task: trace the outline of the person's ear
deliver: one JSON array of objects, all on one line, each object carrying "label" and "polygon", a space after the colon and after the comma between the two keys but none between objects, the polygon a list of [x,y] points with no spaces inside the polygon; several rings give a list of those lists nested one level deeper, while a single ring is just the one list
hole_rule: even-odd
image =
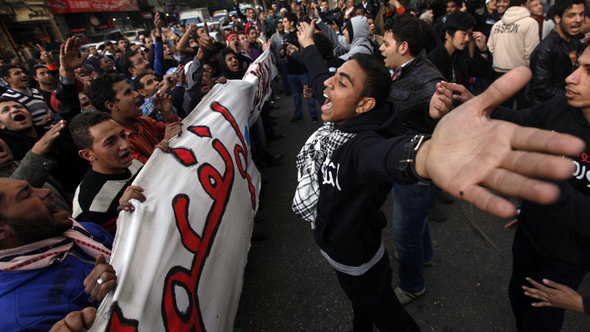
[{"label": "person's ear", "polygon": [[371,110],[375,107],[376,103],[375,99],[371,97],[363,97],[358,103],[356,109],[356,113],[361,114],[367,112]]},{"label": "person's ear", "polygon": [[402,56],[407,54],[409,50],[409,43],[408,45],[407,41],[403,41],[400,45],[399,48],[399,52]]},{"label": "person's ear", "polygon": [[82,149],[78,151],[78,155],[82,158],[90,162],[92,162],[97,159],[93,151],[89,149]]},{"label": "person's ear", "polygon": [[0,129],[6,129],[6,128],[5,124],[1,121],[0,122]]},{"label": "person's ear", "polygon": [[554,14],[554,21],[556,25],[559,25],[561,21],[561,17],[560,16],[556,14],[555,16]]},{"label": "person's ear", "polygon": [[105,101],[104,105],[107,110],[111,113],[114,111],[118,111],[119,108],[118,107],[116,102],[112,101]]}]

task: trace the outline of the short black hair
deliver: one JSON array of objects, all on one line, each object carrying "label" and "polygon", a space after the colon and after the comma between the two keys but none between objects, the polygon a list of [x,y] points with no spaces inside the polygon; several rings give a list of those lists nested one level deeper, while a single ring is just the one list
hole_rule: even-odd
[{"label": "short black hair", "polygon": [[145,72],[138,75],[138,76],[134,78],[133,82],[135,89],[136,90],[143,89],[144,87],[144,85],[140,80],[147,75],[154,75],[154,74],[149,72]]},{"label": "short black hair", "polygon": [[69,129],[73,140],[76,146],[79,150],[84,149],[92,149],[93,142],[93,138],[89,131],[91,127],[104,122],[112,119],[108,113],[100,112],[86,112],[77,115],[72,119],[69,125]]},{"label": "short black hair", "polygon": [[256,26],[255,28],[254,24],[253,24],[249,26],[246,31],[246,34],[249,35],[249,32],[252,30],[256,30]]},{"label": "short black hair", "polygon": [[378,60],[375,56],[361,53],[357,53],[349,58],[357,62],[357,63],[365,73],[366,78],[364,82],[364,86],[361,92],[361,97],[370,97],[374,98],[376,102],[376,107],[386,103],[391,87],[391,78],[389,70],[384,66],[383,62]]},{"label": "short black hair", "polygon": [[421,52],[424,47],[424,38],[425,34],[423,30],[423,26],[420,19],[410,14],[406,14],[404,13],[387,20],[384,26],[384,32],[393,32],[393,37],[398,45],[405,41],[408,45],[410,55],[415,56]]},{"label": "short black hair", "polygon": [[129,71],[129,68],[133,67],[134,65],[131,59],[130,58],[134,56],[138,53],[138,50],[133,51],[129,50],[119,58],[118,62],[122,72],[123,72],[126,76],[131,77],[131,75]]},{"label": "short black hair", "polygon": [[471,28],[473,28],[476,24],[475,18],[469,14],[461,11],[457,11],[447,16],[447,19],[442,30],[441,29],[442,35],[442,41],[445,42],[445,32],[448,32],[450,36],[454,36],[455,32],[459,30],[466,31]]},{"label": "short black hair", "polygon": [[509,5],[509,7],[518,7],[523,5],[527,3],[525,2],[528,0],[510,0]]},{"label": "short black hair", "polygon": [[10,74],[10,70],[16,68],[18,68],[24,71],[24,69],[22,66],[10,64],[8,64],[1,67],[0,68],[0,77],[5,78],[3,77],[8,77]]},{"label": "short black hair", "polygon": [[549,18],[553,19],[555,16],[559,16],[561,18],[566,10],[572,8],[573,5],[578,4],[583,4],[585,9],[586,9],[586,1],[584,0],[559,0],[561,1],[556,1],[554,6],[553,7],[554,12],[552,17]]},{"label": "short black hair", "polygon": [[297,25],[298,21],[296,14],[289,12],[285,17],[288,21],[292,22],[293,25]]},{"label": "short black hair", "polygon": [[123,80],[123,78],[118,75],[109,73],[104,73],[99,77],[91,82],[89,87],[87,89],[86,93],[90,100],[92,105],[99,111],[105,112],[109,112],[105,105],[105,101],[109,101],[113,102],[117,101],[116,97],[116,93],[113,89],[114,84]]},{"label": "short black hair", "polygon": [[35,65],[32,69],[32,75],[33,77],[37,75],[37,70],[42,69],[47,69],[49,68],[45,65]]}]

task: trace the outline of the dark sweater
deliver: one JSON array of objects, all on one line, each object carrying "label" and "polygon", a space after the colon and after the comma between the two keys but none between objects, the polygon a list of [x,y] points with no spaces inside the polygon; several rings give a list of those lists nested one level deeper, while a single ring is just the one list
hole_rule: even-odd
[{"label": "dark sweater", "polygon": [[551,205],[541,205],[527,201],[523,202],[519,218],[519,229],[525,234],[539,254],[543,256],[547,262],[554,266],[571,271],[590,271],[590,213],[590,124],[584,116],[581,110],[568,105],[566,97],[556,97],[537,107],[515,111],[504,109],[496,109],[491,117],[507,120],[521,125],[535,127],[573,135],[585,141],[586,145],[586,151],[577,156],[573,157],[576,170],[573,177],[566,181],[559,181],[555,183],[561,188],[561,195],[558,201]]},{"label": "dark sweater", "polygon": [[[373,258],[381,245],[381,233],[387,222],[387,218],[380,209],[390,191],[393,183],[408,184],[415,182],[415,177],[406,175],[399,170],[399,162],[402,158],[404,146],[411,139],[407,135],[388,139],[384,135],[393,120],[390,104],[385,104],[360,115],[335,128],[341,131],[358,134],[333,152],[329,166],[324,165],[319,175],[320,193],[314,237],[320,248],[336,262],[351,266],[360,266]],[[313,89],[320,102],[324,102],[322,82],[332,75],[322,60],[315,45],[303,49],[304,62],[310,74]]]},{"label": "dark sweater", "polygon": [[119,201],[128,186],[130,186],[141,168],[144,164],[134,159],[132,165],[127,169],[125,173],[110,175],[98,173],[91,169],[86,174],[77,189],[74,197],[72,217],[80,222],[91,222],[100,225],[112,235],[116,233],[116,220],[118,216],[118,211]]}]

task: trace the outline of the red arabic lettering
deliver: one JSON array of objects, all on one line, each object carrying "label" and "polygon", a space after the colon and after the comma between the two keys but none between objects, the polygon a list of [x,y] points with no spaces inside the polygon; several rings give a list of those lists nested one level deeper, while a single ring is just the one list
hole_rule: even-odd
[{"label": "red arabic lettering", "polygon": [[239,128],[234,118],[228,110],[223,106],[216,102],[213,102],[211,105],[212,110],[221,113],[225,119],[229,122],[234,130],[240,141],[241,145],[236,145],[234,148],[234,154],[238,168],[241,177],[247,180],[248,184],[249,191],[251,195],[252,208],[255,209],[256,199],[255,193],[255,189],[250,176],[247,172],[248,162],[247,156],[248,152],[247,146]]},{"label": "red arabic lettering", "polygon": [[[229,199],[234,177],[234,166],[230,155],[226,148],[218,139],[214,139],[212,145],[222,158],[226,167],[223,177],[212,165],[206,163],[198,168],[199,180],[204,190],[213,199],[213,203],[207,217],[201,237],[190,227],[188,211],[190,200],[186,194],[179,194],[174,197],[172,204],[177,226],[180,233],[183,246],[194,255],[190,270],[177,266],[170,269],[165,279],[162,312],[165,327],[167,331],[205,331],[205,327],[201,316],[197,293],[201,272],[212,245],[213,241]],[[182,287],[189,295],[189,307],[185,310],[179,309],[175,296],[177,287]]]}]

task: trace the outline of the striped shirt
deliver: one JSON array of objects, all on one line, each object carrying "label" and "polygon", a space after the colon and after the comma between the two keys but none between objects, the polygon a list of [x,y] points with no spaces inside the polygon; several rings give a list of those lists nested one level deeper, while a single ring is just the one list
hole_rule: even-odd
[{"label": "striped shirt", "polygon": [[22,90],[18,90],[10,88],[5,92],[3,93],[1,97],[6,97],[11,98],[16,100],[25,106],[31,114],[35,124],[42,120],[45,115],[51,112],[44,99],[42,94],[37,90],[33,88],[27,88]]}]

